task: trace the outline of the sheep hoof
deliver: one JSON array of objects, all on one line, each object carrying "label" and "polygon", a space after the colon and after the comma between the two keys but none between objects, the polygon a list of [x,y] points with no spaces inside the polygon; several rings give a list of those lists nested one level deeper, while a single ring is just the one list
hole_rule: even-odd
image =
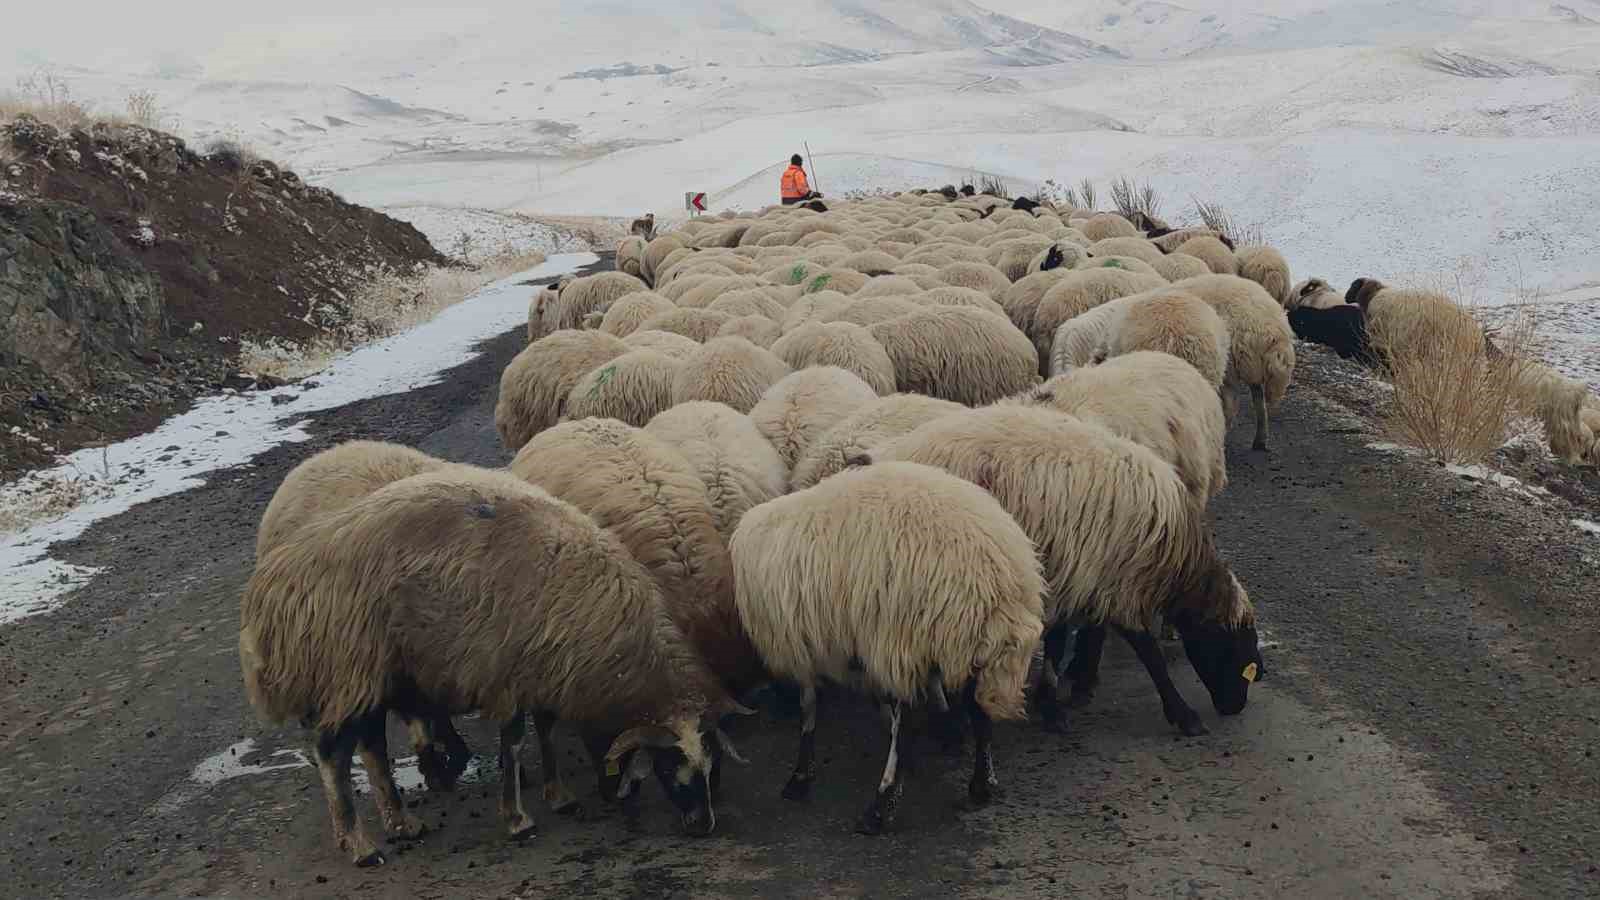
[{"label": "sheep hoof", "polygon": [[428,831],[427,825],[421,820],[409,814],[404,814],[400,821],[391,827],[390,831],[396,837],[401,839],[412,840],[419,838]]},{"label": "sheep hoof", "polygon": [[1263,440],[1258,438],[1252,442],[1252,450],[1256,451],[1267,452],[1268,448],[1267,443]]},{"label": "sheep hoof", "polygon": [[1189,716],[1181,717],[1175,722],[1183,736],[1194,737],[1206,735],[1210,732],[1197,713],[1191,712]]},{"label": "sheep hoof", "polygon": [[507,829],[509,841],[522,842],[536,836],[537,828],[535,821],[530,817],[524,814],[519,816],[508,823]]},{"label": "sheep hoof", "polygon": [[381,850],[374,849],[364,854],[355,855],[353,860],[356,866],[362,868],[367,868],[382,865],[387,861]]},{"label": "sheep hoof", "polygon": [[1093,700],[1094,692],[1092,688],[1081,688],[1075,687],[1071,693],[1067,702],[1069,708],[1079,709],[1087,707]]},{"label": "sheep hoof", "polygon": [[879,835],[883,834],[888,824],[877,804],[873,803],[858,821],[855,829],[857,833],[865,835]]},{"label": "sheep hoof", "polygon": [[579,801],[566,789],[565,784],[546,785],[544,789],[544,799],[551,812],[560,815],[568,815],[581,808]]},{"label": "sheep hoof", "polygon": [[435,793],[445,793],[453,790],[459,775],[465,768],[464,762],[458,769],[446,761],[446,757],[431,746],[418,753],[418,767],[428,791]]},{"label": "sheep hoof", "polygon": [[973,780],[969,785],[968,798],[969,806],[974,809],[985,807],[993,800],[997,785],[987,780]]},{"label": "sheep hoof", "polygon": [[790,800],[803,800],[808,797],[812,779],[802,777],[794,774],[788,781],[782,791],[782,798]]}]

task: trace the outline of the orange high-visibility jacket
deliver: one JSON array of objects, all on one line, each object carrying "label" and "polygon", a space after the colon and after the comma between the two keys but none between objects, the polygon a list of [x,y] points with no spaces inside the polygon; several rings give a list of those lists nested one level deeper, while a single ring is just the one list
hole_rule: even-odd
[{"label": "orange high-visibility jacket", "polygon": [[810,192],[806,176],[802,167],[791,164],[783,174],[781,181],[781,197],[785,199],[800,198],[805,196]]}]

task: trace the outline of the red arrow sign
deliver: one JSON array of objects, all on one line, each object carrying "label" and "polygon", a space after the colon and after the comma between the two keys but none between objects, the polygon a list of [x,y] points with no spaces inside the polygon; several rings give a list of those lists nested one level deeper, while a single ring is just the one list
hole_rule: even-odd
[{"label": "red arrow sign", "polygon": [[706,195],[703,191],[692,194],[691,203],[695,209],[702,212],[706,211],[705,199]]}]

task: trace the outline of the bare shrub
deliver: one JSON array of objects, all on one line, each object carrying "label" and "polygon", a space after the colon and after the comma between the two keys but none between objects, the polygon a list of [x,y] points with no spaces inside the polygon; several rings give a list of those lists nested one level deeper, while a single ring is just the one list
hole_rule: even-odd
[{"label": "bare shrub", "polygon": [[1236,223],[1219,203],[1201,201],[1195,197],[1196,213],[1206,227],[1225,235],[1238,246],[1264,245],[1266,241],[1263,228],[1258,224]]},{"label": "bare shrub", "polygon": [[1088,178],[1083,178],[1079,185],[1079,190],[1083,203],[1080,208],[1094,211],[1097,207],[1097,192],[1094,184],[1092,180]]},{"label": "bare shrub", "polygon": [[1159,217],[1160,202],[1153,188],[1147,183],[1140,185],[1125,177],[1120,177],[1112,181],[1110,189],[1112,201],[1122,216],[1132,219],[1136,213],[1141,213],[1149,219],[1155,219]]},{"label": "bare shrub", "polygon": [[0,119],[11,120],[24,112],[63,131],[86,127],[92,123],[93,117],[87,105],[73,98],[69,82],[48,66],[40,66],[29,74],[17,77],[17,93],[0,100]]},{"label": "bare shrub", "polygon": [[206,145],[205,154],[208,158],[221,164],[230,172],[238,173],[245,172],[260,159],[259,155],[244,142],[235,137],[219,137],[212,140]]},{"label": "bare shrub", "polygon": [[246,372],[289,380],[305,377],[326,367],[338,355],[362,345],[413,328],[463,300],[487,284],[542,264],[546,257],[538,251],[514,251],[487,258],[474,269],[433,267],[414,274],[385,267],[372,272],[362,286],[338,304],[330,302],[317,305],[312,312],[320,333],[307,342],[297,344],[273,338],[262,339],[246,338],[240,340],[240,368]]},{"label": "bare shrub", "polygon": [[158,97],[154,92],[143,89],[130,91],[125,98],[125,106],[129,119],[135,124],[152,129],[160,128],[163,117]]},{"label": "bare shrub", "polygon": [[1502,322],[1491,341],[1474,315],[1428,318],[1425,327],[1404,327],[1403,332],[1389,333],[1388,319],[1368,319],[1374,345],[1384,347],[1382,373],[1395,389],[1385,416],[1387,425],[1399,441],[1414,446],[1441,463],[1467,464],[1483,460],[1506,442],[1519,411],[1519,390],[1536,327],[1536,303],[1523,302]]},{"label": "bare shrub", "polygon": [[982,175],[977,183],[979,192],[1002,199],[1012,199],[1012,195],[1008,186],[1003,178],[993,175]]}]

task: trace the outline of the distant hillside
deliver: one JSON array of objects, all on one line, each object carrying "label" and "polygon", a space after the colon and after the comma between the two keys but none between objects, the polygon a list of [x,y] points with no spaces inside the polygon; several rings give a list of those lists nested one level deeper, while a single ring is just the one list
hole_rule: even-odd
[{"label": "distant hillside", "polygon": [[306,342],[342,314],[345,298],[377,272],[407,272],[448,262],[413,226],[343,200],[327,189],[308,185],[291,172],[226,145],[210,156],[198,154],[170,134],[131,125],[102,123],[63,131],[26,114],[0,125],[0,348],[0,480],[71,449],[137,433],[207,391],[251,386],[237,375],[241,338]]}]

